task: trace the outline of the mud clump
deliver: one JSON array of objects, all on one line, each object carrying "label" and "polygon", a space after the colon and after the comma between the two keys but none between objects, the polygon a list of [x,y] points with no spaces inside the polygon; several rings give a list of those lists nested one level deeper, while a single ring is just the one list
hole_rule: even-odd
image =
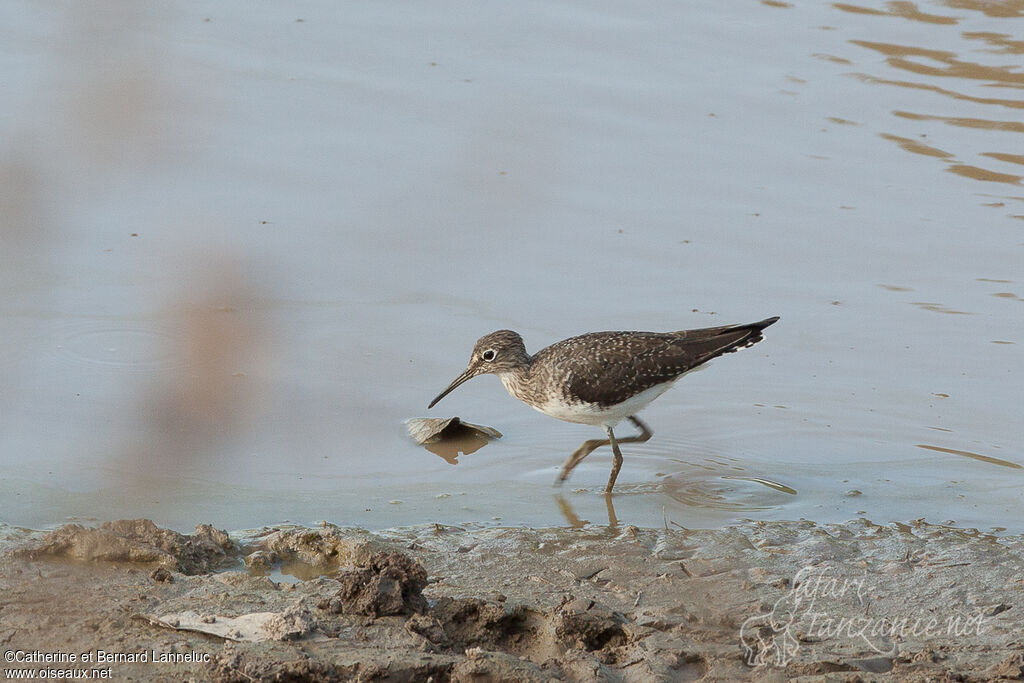
[{"label": "mud clump", "polygon": [[[560,605],[548,611],[531,605],[498,603],[476,598],[440,597],[427,613],[412,616],[405,623],[405,630],[424,639],[426,651],[445,653],[459,657],[451,672],[451,681],[548,681],[552,679],[589,680],[592,672],[601,672],[605,665],[615,665],[631,642],[628,618],[591,600],[567,596]],[[670,669],[676,664],[671,662],[666,668]],[[573,673],[574,668],[585,673]]]},{"label": "mud clump", "polygon": [[629,639],[623,625],[628,623],[624,616],[597,605],[593,600],[566,598],[550,618],[556,639],[563,647],[591,652],[626,645]]},{"label": "mud clump", "polygon": [[344,529],[327,523],[316,529],[276,529],[255,543],[257,549],[245,558],[246,563],[256,571],[266,572],[279,562],[299,562],[326,572],[344,566],[366,567],[378,553],[390,551],[389,547],[365,531],[356,529]]},{"label": "mud clump", "polygon": [[368,566],[339,572],[337,579],[341,586],[334,596],[321,602],[319,607],[333,614],[352,614],[379,617],[424,612],[428,604],[422,593],[427,584],[427,573],[420,563],[399,552],[377,553],[369,559]]},{"label": "mud clump", "polygon": [[300,605],[294,605],[283,612],[276,614],[263,624],[262,629],[270,638],[277,640],[299,640],[314,631],[316,623],[311,612]]},{"label": "mud clump", "polygon": [[163,583],[169,583],[173,582],[173,577],[170,571],[165,566],[159,566],[150,573],[150,577],[153,581]]},{"label": "mud clump", "polygon": [[996,679],[1015,680],[1024,680],[1024,654],[1019,653],[1015,653],[989,668],[986,673]]},{"label": "mud clump", "polygon": [[407,630],[417,633],[436,645],[454,647],[460,651],[472,647],[482,647],[489,650],[496,649],[521,652],[536,638],[543,624],[543,615],[522,605],[508,606],[476,598],[461,598],[441,597],[429,611],[429,623],[421,620],[406,625]]},{"label": "mud clump", "polygon": [[108,521],[96,529],[74,524],[61,526],[35,543],[15,551],[16,556],[31,558],[49,556],[84,561],[98,561],[155,564],[169,570],[191,575],[207,573],[232,561],[237,555],[238,549],[226,533],[206,524],[197,526],[194,533],[188,536],[166,529],[161,529],[148,519]]},{"label": "mud clump", "polygon": [[240,652],[230,650],[223,653],[215,654],[210,662],[209,673],[212,680],[218,683],[251,683],[255,681],[300,681],[312,683],[330,683],[348,679],[349,671],[342,670],[326,662],[312,660],[308,657],[287,661],[275,661],[267,658],[247,656]]},{"label": "mud clump", "polygon": [[548,683],[553,680],[552,674],[533,662],[506,653],[487,651],[477,648],[471,648],[465,651],[465,659],[454,666],[451,673],[451,682],[456,683]]},{"label": "mud clump", "polygon": [[592,600],[567,598],[555,610],[543,611],[523,605],[507,605],[476,598],[461,598],[441,597],[426,615],[417,615],[406,621],[406,629],[423,637],[435,645],[452,647],[459,650],[475,647],[519,653],[540,648],[553,652],[576,650],[587,652],[606,650],[628,644],[630,639],[625,627],[630,623],[624,616],[600,606]]},{"label": "mud clump", "polygon": [[260,550],[250,553],[244,557],[244,563],[252,572],[263,575],[268,574],[273,570],[275,564],[279,561],[279,557],[275,554],[267,551]]},{"label": "mud clump", "polygon": [[410,633],[418,636],[435,646],[444,647],[450,646],[452,642],[442,623],[436,617],[425,614],[414,614],[407,619],[405,623],[405,629]]}]

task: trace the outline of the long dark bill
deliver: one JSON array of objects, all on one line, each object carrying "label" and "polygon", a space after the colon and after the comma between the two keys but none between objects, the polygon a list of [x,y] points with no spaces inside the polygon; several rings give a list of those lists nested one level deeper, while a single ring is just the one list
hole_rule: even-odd
[{"label": "long dark bill", "polygon": [[432,408],[437,403],[461,384],[476,376],[476,373],[473,368],[469,368],[460,375],[444,390],[429,403],[428,409]]}]

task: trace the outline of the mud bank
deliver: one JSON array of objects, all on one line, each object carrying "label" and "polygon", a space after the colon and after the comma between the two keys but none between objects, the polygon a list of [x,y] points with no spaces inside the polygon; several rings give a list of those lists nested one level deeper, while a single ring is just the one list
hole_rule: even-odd
[{"label": "mud bank", "polygon": [[798,522],[750,523],[719,530],[612,528],[556,529],[463,528],[434,525],[375,533],[326,525],[315,529],[269,529],[231,536],[204,525],[191,536],[160,529],[146,520],[126,520],[89,528],[71,524],[45,535],[0,527],[0,645],[6,669],[85,671],[117,681],[348,681],[627,681],[746,680],[867,681],[1018,680],[1024,673],[1024,539],[916,523],[880,526],[863,519],[835,526]]}]

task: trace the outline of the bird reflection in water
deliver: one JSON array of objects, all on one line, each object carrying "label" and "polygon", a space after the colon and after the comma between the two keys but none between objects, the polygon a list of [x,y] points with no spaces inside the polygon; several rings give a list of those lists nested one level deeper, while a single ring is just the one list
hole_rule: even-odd
[{"label": "bird reflection in water", "polygon": [[[572,528],[582,528],[589,524],[589,520],[581,519],[577,516],[572,506],[562,494],[558,493],[554,495],[554,499],[567,523]],[[615,531],[618,527],[619,522],[616,515],[614,505],[611,494],[606,492],[604,496],[608,518],[608,527],[610,531]]]}]

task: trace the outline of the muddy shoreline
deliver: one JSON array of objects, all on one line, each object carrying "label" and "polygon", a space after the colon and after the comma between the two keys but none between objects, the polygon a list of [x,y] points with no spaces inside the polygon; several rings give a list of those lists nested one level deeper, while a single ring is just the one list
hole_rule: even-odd
[{"label": "muddy shoreline", "polygon": [[135,681],[349,681],[569,681],[802,680],[809,681],[1018,680],[1024,673],[1024,538],[917,523],[878,525],[862,519],[828,526],[807,522],[750,522],[718,530],[644,529],[628,526],[573,529],[473,528],[433,525],[374,532],[326,525],[316,528],[272,528],[233,536],[203,524],[190,536],[163,529],[146,520],[124,520],[91,527],[68,525],[46,534],[0,526],[0,667]]}]

